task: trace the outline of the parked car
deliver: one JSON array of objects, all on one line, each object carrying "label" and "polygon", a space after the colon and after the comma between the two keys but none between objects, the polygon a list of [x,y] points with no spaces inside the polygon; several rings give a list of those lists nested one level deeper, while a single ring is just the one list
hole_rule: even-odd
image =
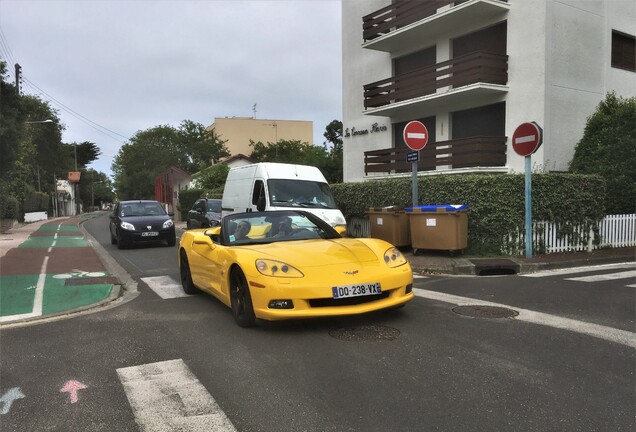
[{"label": "parked car", "polygon": [[202,290],[213,295],[230,308],[238,325],[244,327],[254,326],[256,319],[276,320],[361,314],[382,309],[397,308],[413,299],[412,285],[413,277],[410,264],[396,247],[381,239],[342,237],[337,230],[315,215],[304,210],[278,210],[261,212],[236,213],[223,217],[221,226],[203,230],[186,230],[180,240],[179,253],[180,275],[184,291],[189,294]]},{"label": "parked car", "polygon": [[187,216],[186,225],[187,229],[198,228],[206,228],[220,225],[221,217],[221,199],[213,199],[201,198],[195,202],[191,210],[190,209]]},{"label": "parked car", "polygon": [[123,248],[134,243],[144,243],[165,241],[168,246],[174,246],[176,242],[175,224],[171,218],[172,214],[168,214],[158,201],[150,200],[129,200],[118,202],[115,206],[113,211],[110,215],[110,221],[109,225],[111,240],[111,244],[117,244],[119,249]]}]

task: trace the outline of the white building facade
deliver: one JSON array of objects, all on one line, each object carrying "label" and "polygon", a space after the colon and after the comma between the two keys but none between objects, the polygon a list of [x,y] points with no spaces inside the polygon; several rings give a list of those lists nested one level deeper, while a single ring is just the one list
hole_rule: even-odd
[{"label": "white building facade", "polygon": [[567,171],[576,143],[581,139],[587,119],[610,90],[623,97],[636,96],[636,68],[634,64],[634,37],[636,33],[636,0],[429,0],[342,0],[344,182],[362,181],[374,178],[410,174],[412,163],[406,161],[407,148],[402,137],[404,127],[411,119],[425,123],[429,133],[429,143],[419,154],[418,171],[419,175],[470,172],[524,172],[524,158],[514,152],[510,141],[514,131],[521,123],[534,121],[543,128],[543,144],[532,157],[533,168],[547,171]]}]

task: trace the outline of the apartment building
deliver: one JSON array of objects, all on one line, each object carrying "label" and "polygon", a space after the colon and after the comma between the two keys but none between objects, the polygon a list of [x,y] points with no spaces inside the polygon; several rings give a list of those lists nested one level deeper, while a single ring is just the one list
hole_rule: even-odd
[{"label": "apartment building", "polygon": [[636,63],[635,59],[636,1],[629,0],[342,0],[344,182],[361,181],[379,177],[409,175],[413,165],[405,159],[409,151],[402,137],[405,124],[418,119],[428,128],[429,142],[419,153],[418,175],[469,172],[524,172],[524,158],[512,150],[511,138],[517,126],[525,122],[537,122],[543,129],[543,144],[532,157],[533,168],[547,171],[566,171],[575,147],[582,136],[586,120],[610,90],[623,97],[636,96]]},{"label": "apartment building", "polygon": [[212,129],[221,140],[227,141],[225,143],[232,157],[240,154],[248,156],[252,153],[253,149],[250,145],[250,141],[268,143],[276,143],[282,140],[296,140],[305,143],[313,144],[313,121],[289,120],[281,120],[259,119],[244,117],[227,117],[223,118],[215,118],[213,124],[207,128]]}]

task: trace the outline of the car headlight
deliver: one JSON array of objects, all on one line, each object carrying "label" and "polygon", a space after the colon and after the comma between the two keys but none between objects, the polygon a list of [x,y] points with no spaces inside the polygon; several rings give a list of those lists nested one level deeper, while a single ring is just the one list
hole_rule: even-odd
[{"label": "car headlight", "polygon": [[258,259],[256,262],[256,267],[258,271],[262,274],[266,276],[282,277],[295,278],[300,278],[304,276],[302,272],[295,268],[283,262],[273,260],[263,259]]},{"label": "car headlight", "polygon": [[406,259],[403,255],[396,247],[392,247],[385,252],[384,256],[384,260],[386,264],[390,267],[397,267],[403,265],[408,261]]},{"label": "car headlight", "polygon": [[127,230],[134,231],[135,229],[134,225],[128,222],[123,221],[120,223],[120,227],[123,229]]},{"label": "car headlight", "polygon": [[166,229],[172,227],[174,224],[172,220],[170,218],[163,223],[163,228]]}]

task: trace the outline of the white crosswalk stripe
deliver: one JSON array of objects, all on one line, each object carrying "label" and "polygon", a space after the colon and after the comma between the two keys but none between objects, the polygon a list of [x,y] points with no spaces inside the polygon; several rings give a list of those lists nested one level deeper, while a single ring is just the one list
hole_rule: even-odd
[{"label": "white crosswalk stripe", "polygon": [[172,360],[117,369],[117,373],[123,386],[136,420],[142,432],[154,432],[158,431],[171,432],[196,432],[203,431],[226,432],[236,432],[235,427],[218,405],[214,399],[181,359]]},{"label": "white crosswalk stripe", "polygon": [[169,299],[189,296],[183,290],[181,283],[177,282],[172,278],[168,276],[157,276],[151,277],[140,278],[145,283],[156,293],[163,299]]},{"label": "white crosswalk stripe", "polygon": [[636,269],[636,264],[632,262],[630,263],[624,263],[600,265],[584,267],[569,268],[553,270],[549,270],[533,273],[523,274],[519,276],[525,277],[536,278],[554,276],[564,275],[596,271],[622,269]]},{"label": "white crosswalk stripe", "polygon": [[614,273],[594,275],[578,277],[570,278],[566,278],[566,280],[585,282],[592,282],[614,280],[636,278],[636,269],[631,271],[627,271]]}]

